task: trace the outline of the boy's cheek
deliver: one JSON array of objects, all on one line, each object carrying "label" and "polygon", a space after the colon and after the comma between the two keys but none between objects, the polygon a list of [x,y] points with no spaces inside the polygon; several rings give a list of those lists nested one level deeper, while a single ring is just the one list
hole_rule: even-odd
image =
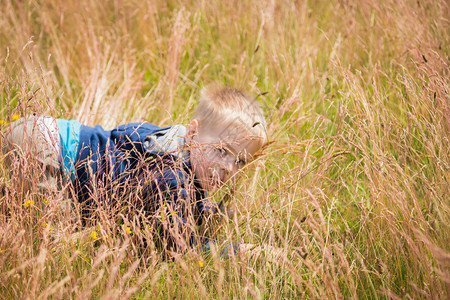
[{"label": "boy's cheek", "polygon": [[209,178],[207,171],[203,166],[199,166],[198,170],[195,173],[196,177],[199,181],[202,187],[205,188],[208,183],[208,176]]}]

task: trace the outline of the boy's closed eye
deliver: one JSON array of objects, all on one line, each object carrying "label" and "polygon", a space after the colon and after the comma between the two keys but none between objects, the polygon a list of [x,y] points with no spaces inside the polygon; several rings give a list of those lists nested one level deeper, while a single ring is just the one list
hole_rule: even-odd
[{"label": "boy's closed eye", "polygon": [[221,156],[225,156],[228,152],[225,148],[221,146],[217,146],[215,149]]},{"label": "boy's closed eye", "polygon": [[[217,146],[215,149],[215,150],[221,157],[225,157],[227,155],[234,155],[231,151],[227,149],[222,146]],[[245,160],[238,157],[236,157],[235,164],[239,166],[239,167],[243,167],[246,163],[246,161]]]},{"label": "boy's closed eye", "polygon": [[236,164],[240,167],[242,167],[247,163],[242,159],[237,158],[235,162],[235,164]]}]

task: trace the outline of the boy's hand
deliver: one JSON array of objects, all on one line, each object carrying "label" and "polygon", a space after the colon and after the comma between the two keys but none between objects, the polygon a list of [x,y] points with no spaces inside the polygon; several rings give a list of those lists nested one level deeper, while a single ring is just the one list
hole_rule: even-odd
[{"label": "boy's hand", "polygon": [[239,250],[240,254],[244,254],[250,256],[256,256],[257,258],[260,256],[264,256],[269,260],[275,263],[279,263],[280,262],[280,258],[285,257],[287,253],[284,249],[271,246],[267,245],[260,246],[252,244],[240,244],[239,246]]},{"label": "boy's hand", "polygon": [[222,206],[221,212],[225,214],[228,218],[230,218],[234,217],[235,213],[231,208],[223,207]]},{"label": "boy's hand", "polygon": [[214,214],[219,213],[223,214],[230,218],[231,218],[234,216],[235,212],[231,209],[226,207],[227,206],[222,206],[218,203],[215,203],[208,200],[205,200],[203,203],[203,209],[205,212],[209,212]]}]

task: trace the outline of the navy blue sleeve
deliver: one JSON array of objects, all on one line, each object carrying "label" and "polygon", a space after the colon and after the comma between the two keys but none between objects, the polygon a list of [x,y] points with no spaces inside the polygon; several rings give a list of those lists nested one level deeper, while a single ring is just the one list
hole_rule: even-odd
[{"label": "navy blue sleeve", "polygon": [[[197,224],[201,225],[206,218],[211,214],[215,214],[221,212],[229,216],[235,214],[232,210],[225,207],[219,207],[219,203],[212,202],[208,199],[206,191],[202,191],[201,187],[196,184],[188,182],[185,170],[165,167],[155,179],[155,185],[158,187],[151,189],[155,193],[159,193],[161,197],[165,199],[166,203],[171,205],[178,213],[184,217],[186,213],[194,213],[195,215]],[[183,209],[183,204],[188,205],[191,209]]]},{"label": "navy blue sleeve", "polygon": [[165,211],[167,217],[162,221],[164,229],[159,233],[173,249],[183,248],[187,246],[192,247],[198,247],[203,252],[211,241],[207,238],[199,235],[197,225],[201,225],[204,219],[214,208],[205,197],[205,195],[194,183],[189,181],[185,170],[166,167],[160,171],[160,175],[156,178],[154,192],[156,188],[159,195],[157,201],[165,207],[159,207],[160,211]]},{"label": "navy blue sleeve", "polygon": [[114,143],[117,148],[123,151],[136,151],[136,153],[145,153],[146,151],[143,146],[143,143],[146,137],[158,131],[167,129],[168,127],[161,128],[155,125],[147,123],[130,123],[121,125],[116,128],[112,130],[110,135],[111,139]]},{"label": "navy blue sleeve", "polygon": [[153,192],[159,194],[158,197],[161,204],[170,206],[170,209],[176,212],[184,223],[189,214],[197,215],[198,211],[197,207],[198,203],[202,203],[203,199],[199,199],[201,195],[187,180],[186,174],[183,170],[169,167],[165,167],[158,172],[157,176],[155,176]]}]

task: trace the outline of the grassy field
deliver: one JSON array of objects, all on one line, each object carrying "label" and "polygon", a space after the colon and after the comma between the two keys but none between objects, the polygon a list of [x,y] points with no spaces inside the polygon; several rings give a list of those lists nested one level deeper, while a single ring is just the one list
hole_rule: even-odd
[{"label": "grassy field", "polygon": [[243,253],[226,260],[213,256],[205,260],[194,250],[168,261],[150,244],[143,255],[138,241],[153,235],[151,228],[143,229],[131,218],[123,215],[119,221],[101,216],[91,226],[81,226],[79,220],[61,212],[58,206],[67,196],[23,192],[24,179],[34,178],[32,165],[13,168],[13,179],[2,169],[0,182],[5,188],[0,200],[0,298],[234,298],[383,298],[406,299],[428,298],[443,299],[450,297],[450,67],[450,7],[446,0],[354,1],[156,1],[150,0],[106,1],[22,1],[0,0],[0,125],[3,133],[13,119],[32,113],[77,120],[88,125],[101,124],[106,128],[132,121],[146,121],[159,125],[188,123],[202,87],[214,82],[243,88],[259,99],[267,118],[270,144],[258,159],[248,167],[228,204],[237,212],[237,216],[205,229],[213,236],[268,247],[283,248],[282,253],[276,258],[266,251]]}]

